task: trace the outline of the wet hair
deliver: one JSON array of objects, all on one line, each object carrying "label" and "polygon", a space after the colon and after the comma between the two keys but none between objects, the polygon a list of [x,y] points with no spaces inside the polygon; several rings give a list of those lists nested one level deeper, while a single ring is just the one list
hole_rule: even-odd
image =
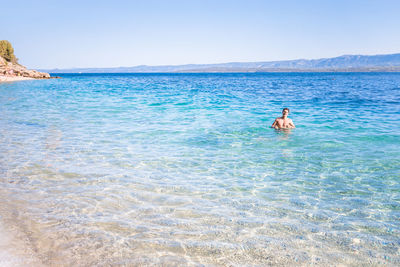
[{"label": "wet hair", "polygon": [[282,112],[286,110],[289,112],[290,112],[289,108],[283,108]]}]

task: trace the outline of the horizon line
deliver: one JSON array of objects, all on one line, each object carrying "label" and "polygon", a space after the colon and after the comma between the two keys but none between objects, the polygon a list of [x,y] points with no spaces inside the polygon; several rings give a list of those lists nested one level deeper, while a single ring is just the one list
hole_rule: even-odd
[{"label": "horizon line", "polygon": [[127,66],[105,67],[74,67],[58,68],[60,67],[52,68],[35,68],[41,70],[58,70],[79,69],[95,69],[122,68],[145,67],[170,67],[183,66],[198,65],[196,66],[205,65],[220,65],[224,64],[247,63],[270,63],[275,62],[296,61],[305,60],[309,61],[316,60],[331,59],[343,57],[348,56],[367,56],[365,57],[374,56],[380,56],[395,55],[400,54],[400,53],[380,54],[343,54],[339,56],[329,57],[314,58],[308,59],[304,58],[290,59],[277,60],[263,61],[234,61],[214,63],[196,63],[174,64],[151,65],[142,64],[131,66]]}]

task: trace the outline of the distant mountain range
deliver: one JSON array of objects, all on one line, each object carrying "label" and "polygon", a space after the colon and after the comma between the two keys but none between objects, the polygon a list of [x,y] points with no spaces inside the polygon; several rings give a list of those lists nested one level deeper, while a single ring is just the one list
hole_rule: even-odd
[{"label": "distant mountain range", "polygon": [[48,69],[43,71],[53,73],[187,73],[191,72],[195,73],[208,72],[305,72],[309,71],[316,72],[372,72],[376,71],[395,72],[400,72],[400,53],[396,54],[376,55],[347,55],[331,58],[314,59],[310,60],[302,59],[278,61],[256,62],[238,62],[214,64],[198,64],[176,65],[152,66],[143,65],[131,67],[101,68],[83,68],[61,69]]}]

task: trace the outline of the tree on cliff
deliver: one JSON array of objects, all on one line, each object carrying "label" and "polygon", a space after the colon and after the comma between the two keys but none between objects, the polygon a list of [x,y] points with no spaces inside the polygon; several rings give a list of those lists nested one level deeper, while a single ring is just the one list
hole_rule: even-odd
[{"label": "tree on cliff", "polygon": [[16,58],[14,54],[14,50],[10,42],[6,40],[0,40],[0,56],[4,58],[6,61],[14,63],[17,63],[18,59]]}]

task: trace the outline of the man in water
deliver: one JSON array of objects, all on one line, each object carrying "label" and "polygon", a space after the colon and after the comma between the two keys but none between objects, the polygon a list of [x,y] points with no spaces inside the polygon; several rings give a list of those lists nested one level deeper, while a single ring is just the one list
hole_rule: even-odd
[{"label": "man in water", "polygon": [[272,125],[271,128],[280,129],[290,129],[295,128],[295,126],[292,121],[292,120],[288,118],[289,112],[290,112],[288,108],[284,108],[282,111],[282,117],[280,117],[276,118],[276,119]]}]

